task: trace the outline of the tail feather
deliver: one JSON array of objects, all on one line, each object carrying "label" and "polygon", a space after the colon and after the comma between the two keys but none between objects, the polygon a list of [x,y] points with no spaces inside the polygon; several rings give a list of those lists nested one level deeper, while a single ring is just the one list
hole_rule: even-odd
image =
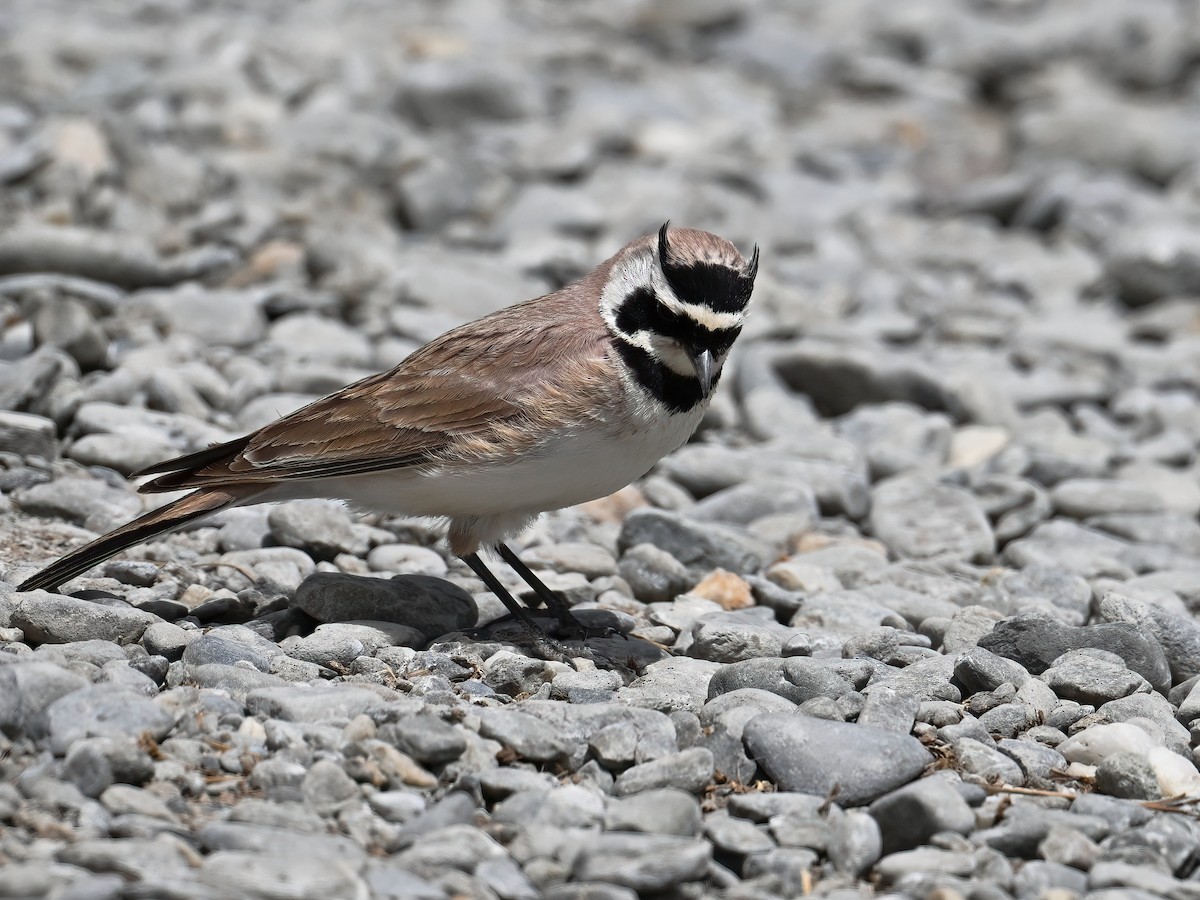
[{"label": "tail feather", "polygon": [[24,581],[17,589],[22,592],[43,589],[54,589],[64,582],[84,572],[106,559],[127,548],[241,501],[263,489],[261,485],[245,485],[199,489],[175,501],[148,513],[96,539],[55,562]]},{"label": "tail feather", "polygon": [[202,450],[183,456],[170,459],[145,467],[132,474],[134,478],[155,473],[160,476],[141,485],[138,490],[143,493],[173,491],[182,487],[195,486],[194,477],[198,471],[214,463],[227,463],[239,453],[245,449],[253,435],[247,435],[231,441],[214,445]]}]

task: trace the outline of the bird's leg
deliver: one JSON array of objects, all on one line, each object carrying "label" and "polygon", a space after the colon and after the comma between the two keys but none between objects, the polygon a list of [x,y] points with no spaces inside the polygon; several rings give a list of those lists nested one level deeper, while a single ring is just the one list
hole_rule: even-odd
[{"label": "bird's leg", "polygon": [[475,552],[461,557],[488,589],[503,602],[514,619],[521,624],[532,639],[535,645],[545,656],[570,663],[571,657],[567,650],[551,638],[544,631],[487,567]]},{"label": "bird's leg", "polygon": [[569,630],[578,630],[580,625],[571,612],[568,604],[557,594],[545,585],[517,555],[512,549],[502,542],[498,542],[495,546],[497,552],[516,572],[545,604],[547,609],[563,627]]}]

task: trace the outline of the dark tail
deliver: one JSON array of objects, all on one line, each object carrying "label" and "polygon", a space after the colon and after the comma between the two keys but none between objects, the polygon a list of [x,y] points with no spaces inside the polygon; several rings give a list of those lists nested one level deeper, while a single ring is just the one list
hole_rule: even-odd
[{"label": "dark tail", "polygon": [[263,489],[262,484],[249,484],[242,486],[228,486],[198,489],[174,502],[147,513],[127,524],[98,538],[55,562],[24,581],[16,590],[55,589],[64,582],[80,574],[124,549],[241,501]]}]

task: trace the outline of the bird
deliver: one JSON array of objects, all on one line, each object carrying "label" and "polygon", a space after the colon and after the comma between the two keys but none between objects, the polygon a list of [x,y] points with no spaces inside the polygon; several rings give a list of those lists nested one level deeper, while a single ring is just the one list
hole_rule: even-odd
[{"label": "bird", "polygon": [[647,473],[660,459],[686,442],[700,424],[733,343],[743,328],[759,264],[759,248],[746,260],[731,242],[710,232],[667,224],[629,243],[581,279],[554,292],[497,311],[453,329],[416,350],[388,372],[371,375],[236,439],[143,468],[132,477],[155,476],[138,487],[144,493],[191,491],[91,541],[27,578],[17,590],[53,589],[126,548],[230,507],[307,498],[336,498],[368,511],[448,519],[448,546],[525,627],[541,630],[483,561],[479,552],[493,549],[525,581],[563,629],[579,631],[566,603],[533,574],[506,542],[544,512],[607,496]]}]

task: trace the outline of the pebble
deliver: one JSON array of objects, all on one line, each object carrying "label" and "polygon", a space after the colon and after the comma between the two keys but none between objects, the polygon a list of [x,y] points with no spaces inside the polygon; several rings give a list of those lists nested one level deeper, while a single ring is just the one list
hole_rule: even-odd
[{"label": "pebble", "polygon": [[476,624],[478,609],[470,595],[460,588],[441,579],[423,575],[401,576],[388,580],[328,572],[317,572],[310,576],[296,589],[293,605],[322,623],[361,620],[376,620],[407,625],[418,630],[428,639]]},{"label": "pebble", "polygon": [[1062,698],[1095,706],[1136,693],[1148,693],[1151,689],[1149,683],[1139,675],[1128,670],[1120,657],[1105,650],[1088,648],[1070,651],[1057,659],[1042,675],[1048,685]]},{"label": "pebble", "polygon": [[660,549],[652,543],[643,543],[630,546],[622,553],[618,568],[619,573],[630,587],[635,597],[645,603],[669,602],[689,588],[693,582],[687,568],[668,552]]},{"label": "pebble", "polygon": [[952,832],[963,835],[969,834],[975,827],[975,816],[955,784],[947,778],[924,778],[885,794],[872,802],[867,810],[878,825],[882,842],[882,853],[889,854],[916,848],[927,842],[933,835],[944,832]]},{"label": "pebble", "polygon": [[939,484],[923,477],[904,475],[884,480],[872,490],[871,532],[901,557],[920,558],[948,556],[972,562],[989,562],[996,550],[991,527],[978,503],[969,492],[949,485]]},{"label": "pebble", "polygon": [[1131,671],[1143,677],[1155,691],[1165,692],[1170,686],[1170,672],[1164,652],[1158,644],[1147,639],[1136,627],[1123,623],[1104,623],[1082,627],[1073,627],[1036,615],[1022,615],[1001,622],[979,641],[979,646],[1017,662],[1033,674],[1040,675],[1067,651],[1088,648],[1104,650],[1120,657]]},{"label": "pebble", "polygon": [[113,685],[98,685],[73,691],[60,697],[45,708],[46,729],[51,750],[58,755],[65,755],[74,742],[91,737],[105,737],[138,736],[144,731],[160,742],[175,725],[174,717],[153,701],[136,692]]},{"label": "pebble", "polygon": [[626,798],[611,800],[606,807],[604,821],[605,830],[623,832],[641,831],[651,833],[675,835],[687,837],[699,834],[702,826],[702,814],[700,804],[691,793],[675,788],[649,789],[634,794]]},{"label": "pebble", "polygon": [[[875,728],[776,713],[765,713],[747,723],[743,736],[748,753],[776,783],[786,790],[827,796],[836,786],[836,797],[844,806],[865,804],[916,778],[931,759],[928,753],[914,738]],[[862,751],[851,756],[837,753],[836,747],[851,743]],[[886,765],[877,762],[886,759]]]},{"label": "pebble", "polygon": [[714,761],[712,752],[704,748],[693,748],[633,766],[621,773],[612,787],[616,796],[625,796],[663,788],[673,788],[695,794],[702,793],[711,782],[714,772]]},{"label": "pebble", "polygon": [[799,704],[817,697],[836,699],[855,689],[855,683],[837,668],[826,661],[799,657],[746,660],[726,666],[718,671],[708,683],[708,698],[711,699],[725,693],[749,688],[767,691]]},{"label": "pebble", "polygon": [[600,833],[585,845],[575,860],[571,874],[575,880],[586,881],[594,880],[629,887],[641,894],[673,888],[685,883],[699,880],[706,872],[711,856],[711,847],[705,843],[670,835],[656,834],[638,835],[618,832]]},{"label": "pebble", "polygon": [[718,567],[735,572],[753,572],[760,568],[770,556],[769,550],[749,535],[731,526],[699,524],[686,517],[663,510],[642,509],[634,511],[627,516],[622,527],[618,541],[622,551],[640,544],[650,544],[664,551],[688,568],[693,577],[699,577]]},{"label": "pebble", "polygon": [[366,539],[357,531],[346,510],[340,503],[318,500],[308,500],[276,505],[269,511],[268,522],[272,537],[281,544],[306,550],[316,559],[330,559],[340,553],[348,553],[358,556],[365,555],[368,548]]},{"label": "pebble", "polygon": [[[12,0],[5,7],[6,50],[23,89],[0,106],[0,541],[9,550],[0,566],[0,894],[60,897],[586,898],[855,896],[1111,898],[1189,895],[1197,833],[1188,817],[1143,807],[1144,798],[1200,795],[1192,738],[1200,723],[1197,364],[1196,122],[1186,89],[1196,42],[1182,4],[850,4],[818,17],[741,0],[567,5],[521,22],[470,0],[446,0],[434,21],[416,6],[320,0],[264,18],[215,5],[79,10],[65,29],[52,5]],[[475,634],[506,611],[448,552],[443,524],[309,500],[232,509],[121,553],[52,594],[11,590],[40,565],[141,513],[149,502],[122,475],[235,437],[398,361],[452,326],[567,283],[667,215],[762,250],[753,307],[697,435],[617,495],[541,516],[510,545],[588,621],[620,633],[566,642],[574,665],[544,660],[508,623]],[[996,793],[1000,782],[1049,794]]]}]

